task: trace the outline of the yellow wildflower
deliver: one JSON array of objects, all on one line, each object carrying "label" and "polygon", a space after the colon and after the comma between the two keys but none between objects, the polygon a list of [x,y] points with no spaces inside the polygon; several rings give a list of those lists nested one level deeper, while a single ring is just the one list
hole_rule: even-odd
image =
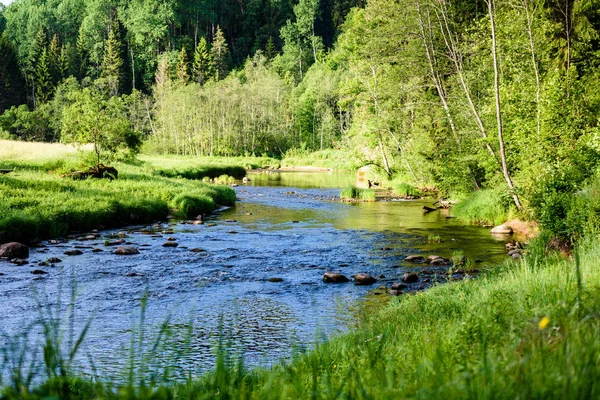
[{"label": "yellow wildflower", "polygon": [[538,326],[538,328],[541,330],[543,330],[548,326],[550,321],[548,317],[546,316],[545,316],[539,321]]}]

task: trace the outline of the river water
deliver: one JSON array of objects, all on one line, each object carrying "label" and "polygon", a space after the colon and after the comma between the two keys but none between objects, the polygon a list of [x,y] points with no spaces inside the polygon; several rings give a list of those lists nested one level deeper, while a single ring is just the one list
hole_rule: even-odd
[{"label": "river water", "polygon": [[[231,352],[253,366],[271,365],[351,327],[361,312],[386,302],[389,297],[383,287],[398,282],[406,271],[419,271],[423,268],[402,261],[410,254],[435,254],[449,258],[459,250],[481,268],[497,266],[505,259],[504,243],[490,236],[487,229],[462,225],[441,211],[423,215],[422,206],[433,201],[403,201],[351,204],[331,201],[355,176],[348,174],[283,172],[251,175],[249,184],[237,187],[238,204],[234,208],[222,211],[206,219],[203,225],[174,223],[130,228],[125,240],[139,249],[140,255],[117,256],[103,242],[117,231],[101,232],[102,238],[90,241],[66,240],[31,251],[29,265],[19,267],[0,261],[0,327],[2,347],[13,345],[13,356],[27,345],[31,354],[42,353],[33,349],[43,341],[39,326],[30,324],[56,318],[63,333],[63,348],[67,348],[87,322],[92,321],[75,363],[81,372],[119,380],[124,378],[131,363],[138,369],[163,373],[166,365],[174,376],[196,375],[214,367],[216,344],[221,340]],[[351,283],[335,285],[322,283],[322,276],[325,271],[341,272],[348,277],[363,271],[380,279],[373,286],[355,286]],[[433,278],[412,285],[411,290],[421,290],[433,284]],[[37,263],[56,256],[63,261],[44,268]],[[69,256],[62,254],[78,246],[83,255]],[[168,238],[175,239],[178,248],[162,247]],[[76,293],[72,315],[68,308],[70,293]],[[448,267],[428,268],[441,275]],[[34,268],[46,271],[46,275],[32,275]],[[3,374],[14,365],[7,361]]]}]

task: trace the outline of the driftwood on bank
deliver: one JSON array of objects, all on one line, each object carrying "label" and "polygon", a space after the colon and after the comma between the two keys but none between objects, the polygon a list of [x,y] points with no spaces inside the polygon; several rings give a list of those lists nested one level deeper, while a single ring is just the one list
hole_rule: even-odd
[{"label": "driftwood on bank", "polygon": [[71,178],[77,180],[91,178],[104,178],[112,180],[118,178],[118,171],[114,167],[106,166],[102,164],[97,165],[92,167],[85,171],[77,171],[66,174],[61,175],[61,177],[66,177]]}]

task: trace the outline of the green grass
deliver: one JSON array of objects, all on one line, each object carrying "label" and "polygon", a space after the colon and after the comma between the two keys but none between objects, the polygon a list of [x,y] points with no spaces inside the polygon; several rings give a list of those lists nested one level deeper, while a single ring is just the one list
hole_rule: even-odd
[{"label": "green grass", "polygon": [[482,225],[499,225],[509,219],[511,212],[507,199],[494,190],[480,190],[473,193],[452,208],[452,215],[458,218],[462,221],[466,223]]},{"label": "green grass", "polygon": [[418,189],[411,185],[406,183],[398,183],[392,185],[392,189],[395,194],[399,196],[412,198],[415,197],[420,197],[422,193]]},{"label": "green grass", "polygon": [[[119,171],[119,179],[113,181],[92,179],[77,181],[59,177],[54,166],[77,165],[77,153],[68,152],[66,161],[62,161],[65,154],[52,152],[56,145],[37,144],[33,147],[28,143],[6,142],[15,143],[14,148],[24,150],[25,155],[29,149],[31,155],[18,160],[18,154],[12,157],[1,153],[0,168],[5,168],[9,165],[17,166],[14,172],[0,176],[0,243],[11,241],[26,241],[63,236],[70,232],[122,226],[130,224],[145,223],[166,218],[171,209],[180,218],[194,217],[199,214],[212,212],[218,205],[231,206],[235,204],[235,192],[229,187],[214,185],[182,179],[174,179],[150,174],[146,167],[119,163],[114,165]],[[37,152],[41,157],[35,158]]]},{"label": "green grass", "polygon": [[355,199],[366,202],[374,202],[376,199],[375,191],[371,189],[363,189],[357,188],[353,185],[350,185],[340,191],[340,198],[346,200]]}]

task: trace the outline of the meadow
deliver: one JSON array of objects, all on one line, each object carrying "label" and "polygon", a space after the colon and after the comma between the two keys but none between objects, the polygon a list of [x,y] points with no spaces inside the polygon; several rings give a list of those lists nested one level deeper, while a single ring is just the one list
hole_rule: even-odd
[{"label": "meadow", "polygon": [[[199,215],[211,213],[218,205],[231,206],[235,204],[235,193],[230,187],[210,184],[182,178],[174,174],[169,178],[156,173],[152,167],[143,162],[113,164],[119,170],[119,180],[100,179],[74,180],[63,178],[59,174],[86,167],[85,160],[80,151],[70,146],[2,141],[0,145],[0,169],[14,169],[10,174],[0,175],[0,242],[25,241],[64,236],[69,233],[163,220],[169,215],[181,218],[194,218]],[[202,167],[208,171],[210,167]]]}]

